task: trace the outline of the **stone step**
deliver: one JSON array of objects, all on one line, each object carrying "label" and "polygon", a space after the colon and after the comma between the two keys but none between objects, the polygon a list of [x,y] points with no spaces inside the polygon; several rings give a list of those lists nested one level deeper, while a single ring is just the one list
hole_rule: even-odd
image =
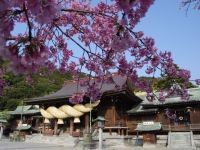
[{"label": "stone step", "polygon": [[167,140],[168,139],[168,135],[158,135],[156,136],[157,140]]},{"label": "stone step", "polygon": [[195,148],[194,140],[193,137],[193,133],[191,132],[169,132],[168,137],[168,148],[186,148],[184,147],[191,148]]},{"label": "stone step", "polygon": [[167,140],[157,140],[157,144],[166,144],[167,142]]}]

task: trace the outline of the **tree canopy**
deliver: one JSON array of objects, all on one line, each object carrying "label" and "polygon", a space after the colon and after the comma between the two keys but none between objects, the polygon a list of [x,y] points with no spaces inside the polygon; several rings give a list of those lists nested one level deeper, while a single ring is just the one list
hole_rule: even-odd
[{"label": "tree canopy", "polygon": [[56,91],[60,89],[62,86],[65,80],[67,80],[72,79],[70,73],[65,73],[61,74],[60,72],[55,70],[55,71],[50,74],[44,75],[38,74],[34,74],[31,76],[31,81],[27,81],[30,80],[29,78],[27,79],[26,75],[21,74],[17,75],[16,75],[11,72],[7,72],[4,76],[4,80],[6,81],[6,85],[3,92],[1,97],[0,98],[0,110],[11,110],[16,109],[17,105],[22,104],[25,99],[35,97],[46,95]]}]

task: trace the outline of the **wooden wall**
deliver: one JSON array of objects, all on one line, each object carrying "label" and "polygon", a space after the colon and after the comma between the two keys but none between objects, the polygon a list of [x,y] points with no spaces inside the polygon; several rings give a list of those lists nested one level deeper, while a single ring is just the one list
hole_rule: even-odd
[{"label": "wooden wall", "polygon": [[114,106],[107,106],[109,107],[105,107],[103,111],[103,115],[105,118],[106,119],[105,126],[109,127],[114,126],[126,126],[127,114],[125,113],[120,113],[118,109]]},{"label": "wooden wall", "polygon": [[167,125],[171,124],[173,122],[170,123],[170,119],[166,116],[164,111],[159,111],[161,112],[158,112],[156,117],[156,121],[161,123],[163,125]]},{"label": "wooden wall", "polygon": [[190,123],[193,124],[200,124],[200,108],[194,108],[194,109],[190,111]]},{"label": "wooden wall", "polygon": [[118,113],[117,112],[115,107],[113,106],[109,106],[111,107],[105,107],[105,120],[106,118],[105,126],[115,126],[116,122],[116,121],[119,117]]},{"label": "wooden wall", "polygon": [[135,133],[135,129],[137,126],[137,124],[145,121],[156,121],[156,114],[139,114],[137,115],[130,115],[128,116],[127,125],[128,129],[129,127],[129,132],[131,133]]},{"label": "wooden wall", "polygon": [[156,137],[154,133],[143,133],[143,144],[147,143],[148,144],[156,144]]}]

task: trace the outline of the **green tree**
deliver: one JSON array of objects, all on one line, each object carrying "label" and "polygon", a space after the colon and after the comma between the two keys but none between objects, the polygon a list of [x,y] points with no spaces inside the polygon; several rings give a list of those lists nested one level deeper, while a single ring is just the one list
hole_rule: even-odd
[{"label": "green tree", "polygon": [[62,74],[57,70],[50,74],[43,75],[39,74],[34,74],[32,75],[30,83],[27,81],[27,77],[24,75],[15,75],[11,72],[7,72],[4,76],[5,82],[6,80],[7,85],[4,89],[3,94],[0,98],[0,110],[12,110],[16,108],[24,99],[29,98],[41,96],[54,92],[60,89],[62,86],[65,80],[71,79],[71,77],[70,73],[66,73]]}]

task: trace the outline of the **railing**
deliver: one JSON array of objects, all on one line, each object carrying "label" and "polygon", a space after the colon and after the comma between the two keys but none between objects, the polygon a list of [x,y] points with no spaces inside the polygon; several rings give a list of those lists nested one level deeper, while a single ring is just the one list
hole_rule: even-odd
[{"label": "railing", "polygon": [[111,136],[112,134],[113,131],[117,131],[118,135],[128,135],[128,130],[130,129],[126,126],[114,126],[112,127],[104,127],[104,130],[108,130]]},{"label": "railing", "polygon": [[193,130],[200,130],[200,124],[190,124],[190,129]]},{"label": "railing", "polygon": [[162,125],[162,130],[165,131],[193,131],[200,130],[200,124],[189,124],[187,125]]}]

